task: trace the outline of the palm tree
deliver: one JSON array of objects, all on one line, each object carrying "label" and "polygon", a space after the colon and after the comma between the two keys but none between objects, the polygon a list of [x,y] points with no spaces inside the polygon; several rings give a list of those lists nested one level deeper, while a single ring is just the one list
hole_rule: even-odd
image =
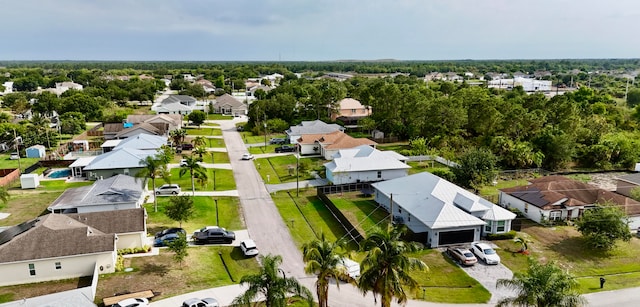
[{"label": "palm tree", "polygon": [[[234,299],[232,306],[251,306],[253,301],[260,299],[265,299],[265,307],[283,307],[287,305],[288,296],[293,295],[302,297],[307,302],[309,306],[313,306],[313,295],[308,289],[299,283],[296,279],[291,277],[287,278],[284,273],[279,267],[282,261],[282,257],[278,255],[266,255],[262,260],[262,267],[259,273],[252,275],[246,275],[242,277],[240,283],[248,285],[248,289],[242,294]],[[279,277],[280,273],[282,273],[283,277]]]},{"label": "palm tree", "polygon": [[[152,183],[153,193],[155,193],[156,189],[156,184],[155,179],[160,177],[161,178],[166,178],[167,171],[166,168],[166,164],[162,155],[157,156],[148,156],[144,159],[138,163],[144,167],[140,171],[135,174],[135,178],[151,178]],[[157,197],[154,196],[154,212],[157,212]],[[145,184],[147,180],[143,180],[143,187]]]},{"label": "palm tree", "polygon": [[0,186],[0,203],[1,201],[4,205],[5,204],[9,201],[10,197],[10,195],[6,188],[7,187],[2,186],[1,188]]},{"label": "palm tree", "polygon": [[[329,283],[331,279],[346,280],[355,284],[355,280],[349,276],[342,265],[342,256],[339,251],[344,247],[344,241],[330,242],[326,240],[324,233],[321,233],[320,239],[303,245],[303,259],[306,263],[305,268],[305,272],[309,274],[315,274],[317,277],[316,286],[316,290],[320,307],[328,307],[328,297]],[[339,289],[339,283],[336,284]]]},{"label": "palm tree", "polygon": [[178,147],[183,143],[186,136],[186,130],[182,129],[177,129],[170,132],[170,136],[172,139],[175,146]]},{"label": "palm tree", "polygon": [[406,230],[406,226],[402,225],[398,226],[388,225],[383,228],[375,228],[361,244],[361,249],[367,253],[361,264],[361,275],[358,281],[358,286],[364,295],[370,290],[376,295],[380,295],[381,302],[381,306],[386,307],[390,306],[392,299],[396,296],[398,304],[405,304],[407,300],[407,296],[402,286],[407,286],[413,290],[417,289],[418,283],[409,275],[409,271],[416,269],[423,270],[427,270],[428,268],[425,263],[418,259],[410,257],[407,255],[421,250],[421,245],[414,242],[404,242],[401,238]]},{"label": "palm tree", "polygon": [[528,271],[525,273],[514,273],[513,279],[499,279],[497,282],[497,288],[503,287],[517,291],[517,297],[504,298],[499,301],[497,306],[526,306],[549,307],[553,306],[570,307],[582,306],[586,304],[586,300],[577,293],[578,283],[575,278],[552,262],[546,264],[542,264],[530,258]]},{"label": "palm tree", "polygon": [[192,143],[194,147],[205,147],[207,143],[207,139],[203,136],[197,136],[190,142]]},{"label": "palm tree", "polygon": [[191,180],[192,190],[193,195],[195,196],[195,179],[197,178],[200,180],[206,181],[207,179],[206,169],[205,169],[198,163],[198,159],[193,156],[187,156],[185,159],[185,163],[181,166],[179,174],[180,178],[181,177],[188,172],[189,172]]},{"label": "palm tree", "polygon": [[196,147],[192,152],[192,154],[197,154],[199,157],[199,161],[203,161],[203,156],[206,152],[206,149],[203,147]]}]

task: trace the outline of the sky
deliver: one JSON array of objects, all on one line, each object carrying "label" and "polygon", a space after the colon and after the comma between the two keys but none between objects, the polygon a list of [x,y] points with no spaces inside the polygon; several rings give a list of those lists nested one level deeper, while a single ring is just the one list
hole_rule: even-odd
[{"label": "sky", "polygon": [[507,0],[197,0],[3,0],[0,9],[0,60],[219,61],[314,61],[391,59],[402,60],[612,58],[640,58],[640,41],[637,37],[640,26],[640,0],[537,0],[533,1]]}]

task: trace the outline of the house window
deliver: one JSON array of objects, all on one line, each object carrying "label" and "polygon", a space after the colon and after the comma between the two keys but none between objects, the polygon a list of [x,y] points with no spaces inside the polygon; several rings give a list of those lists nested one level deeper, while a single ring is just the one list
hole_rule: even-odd
[{"label": "house window", "polygon": [[496,232],[505,232],[506,224],[506,222],[504,221],[498,221],[497,224],[497,228]]},{"label": "house window", "polygon": [[561,219],[561,211],[551,211],[549,217],[550,220],[556,221]]},{"label": "house window", "polygon": [[528,213],[529,206],[528,203],[525,203],[524,206],[524,212],[527,213]]},{"label": "house window", "polygon": [[492,221],[486,221],[487,224],[485,225],[485,229],[484,229],[486,233],[491,233],[492,231]]},{"label": "house window", "polygon": [[382,173],[383,172],[379,171],[377,173],[377,178],[382,178]]},{"label": "house window", "polygon": [[398,207],[398,213],[402,213],[402,208]]},{"label": "house window", "polygon": [[55,262],[55,266],[56,270],[58,270],[62,269],[61,262]]},{"label": "house window", "polygon": [[352,114],[356,114],[356,109],[353,109],[351,110]]},{"label": "house window", "polygon": [[30,264],[28,265],[29,269],[30,276],[34,276],[36,275],[35,264]]}]

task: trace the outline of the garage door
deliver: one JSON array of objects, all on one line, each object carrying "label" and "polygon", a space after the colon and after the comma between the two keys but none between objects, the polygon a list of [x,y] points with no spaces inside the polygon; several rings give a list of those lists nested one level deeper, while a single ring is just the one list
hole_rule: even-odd
[{"label": "garage door", "polygon": [[468,243],[474,241],[474,229],[470,229],[468,230],[453,231],[443,232],[438,233],[439,238],[438,245],[446,245],[462,243]]}]

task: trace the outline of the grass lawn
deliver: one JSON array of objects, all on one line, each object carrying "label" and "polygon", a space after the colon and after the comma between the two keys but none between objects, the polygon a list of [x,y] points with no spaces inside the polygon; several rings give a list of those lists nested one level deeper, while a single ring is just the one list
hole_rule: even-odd
[{"label": "grass lawn", "polygon": [[[207,196],[197,196],[192,198],[194,199],[194,215],[187,221],[183,223],[182,227],[189,233],[208,225],[216,225],[216,208],[214,198]],[[221,226],[231,230],[244,229],[245,227],[240,216],[241,216],[238,199],[233,197],[215,197],[218,201],[218,218]],[[154,212],[153,203],[144,204],[147,210],[148,218],[147,225],[149,234],[152,235],[165,228],[176,227],[180,224],[172,220],[164,214],[165,206],[170,203],[170,197],[158,197],[158,212]]]},{"label": "grass lawn", "polygon": [[[201,162],[208,163],[230,163],[229,155],[225,152],[207,152],[207,153],[203,155],[203,161]],[[173,163],[179,163],[181,159],[185,158],[191,155],[191,151],[183,151],[183,153],[181,154],[177,154],[174,156]],[[214,157],[213,158],[213,160],[211,154],[213,153]]]},{"label": "grass lawn", "polygon": [[[292,182],[296,182],[295,169],[297,160],[294,155],[284,155],[278,156],[253,160],[264,182],[274,184],[279,183]],[[299,175],[299,180],[309,180],[314,178],[309,171],[323,165],[322,164],[323,160],[316,158],[300,158],[300,164],[306,164],[308,171],[304,172],[301,171]],[[269,175],[269,180],[267,180],[267,175]]]},{"label": "grass lawn", "polygon": [[410,274],[419,284],[422,287],[414,293],[407,293],[410,298],[419,300],[423,298],[424,292],[424,300],[432,302],[447,303],[484,303],[488,302],[491,296],[490,292],[465,272],[440,251],[432,249],[426,249],[414,256],[422,260],[429,267],[429,271],[425,272],[414,271]]},{"label": "grass lawn", "polygon": [[222,131],[220,129],[212,128],[186,128],[187,135],[193,135],[214,136],[220,136],[222,135]]},{"label": "grass lawn", "polygon": [[[207,114],[207,120],[230,120],[234,119],[234,116],[225,115],[219,114]],[[208,122],[207,124],[209,124]]]},{"label": "grass lawn", "polygon": [[334,194],[328,195],[329,197],[336,206],[356,228],[360,234],[365,235],[368,231],[381,224],[382,220],[388,219],[388,214],[386,210],[375,203],[372,196],[366,197],[359,192],[348,192],[350,193]]},{"label": "grass lawn", "polygon": [[528,183],[527,179],[517,179],[513,180],[506,180],[508,181],[499,180],[496,185],[487,185],[480,188],[479,194],[482,196],[490,196],[499,194],[499,189],[508,188],[512,187],[519,186],[527,185]]},{"label": "grass lawn", "polygon": [[265,146],[254,146],[250,147],[247,149],[250,153],[255,154],[275,153],[275,148],[276,148],[282,145],[269,145]]},{"label": "grass lawn", "polygon": [[[245,258],[238,247],[203,246],[199,247],[190,247],[186,258],[182,266],[172,259],[173,254],[167,249],[162,249],[160,255],[152,257],[142,257],[125,259],[125,266],[135,269],[131,272],[122,272],[105,275],[101,275],[96,295],[96,302],[101,302],[104,297],[111,296],[115,293],[129,291],[133,292],[150,289],[162,293],[153,299],[156,300],[194,291],[238,283],[241,277],[248,274],[256,274],[259,270],[259,265],[256,258]],[[233,280],[225,270],[220,255],[224,258]]]},{"label": "grass lawn", "polygon": [[208,147],[213,148],[224,148],[226,147],[225,143],[223,139],[216,139],[211,138],[207,139],[208,143]]},{"label": "grass lawn", "polygon": [[9,187],[10,198],[7,204],[0,204],[0,212],[12,214],[5,219],[0,220],[0,226],[9,226],[18,224],[34,218],[43,214],[48,214],[47,207],[56,199],[60,196],[65,189],[70,188],[90,185],[94,182],[79,182],[66,184],[64,180],[55,180],[51,181],[40,181],[40,187],[33,189],[21,190],[19,181],[13,182]]},{"label": "grass lawn", "polygon": [[0,287],[0,304],[22,299],[66,291],[76,289],[80,286],[90,286],[91,282],[88,278],[75,278],[73,279],[69,279],[47,282],[35,283]]},{"label": "grass lawn", "polygon": [[412,167],[409,171],[409,175],[412,175],[417,173],[426,172],[430,172],[432,173],[437,170],[442,170],[444,171],[449,170],[449,167],[445,165],[435,161],[423,161],[419,162],[417,161],[413,161],[411,162],[407,162],[408,165]]},{"label": "grass lawn", "polygon": [[[621,242],[612,250],[608,252],[597,251],[587,246],[581,236],[574,227],[568,226],[548,227],[533,226],[523,229],[523,235],[530,239],[529,248],[531,253],[529,257],[533,257],[542,261],[555,261],[562,267],[578,278],[581,286],[580,291],[586,293],[600,291],[599,284],[599,277],[604,275],[607,280],[605,290],[612,290],[640,286],[640,264],[637,260],[637,252],[640,248],[640,239],[634,238],[629,242]],[[499,251],[503,263],[515,272],[524,272],[527,268],[527,256],[515,253],[512,253],[518,248],[511,240],[495,241],[503,249]]]},{"label": "grass lawn", "polygon": [[[220,169],[215,169],[215,191],[224,190],[235,190],[236,186],[232,170]],[[188,170],[181,178],[180,175],[180,168],[174,168],[170,170],[170,175],[169,180],[171,183],[180,185],[183,192],[191,191],[191,178]],[[214,181],[214,169],[206,169],[207,179],[202,185],[196,178],[195,185],[195,191],[213,191]],[[156,179],[156,187],[169,182],[162,179]]]},{"label": "grass lawn", "polygon": [[[249,131],[242,131],[241,135],[245,144],[263,143],[264,145],[265,141],[265,136],[264,134],[256,135]],[[268,134],[266,137],[266,142],[268,143],[271,138],[287,138],[286,134]]]},{"label": "grass lawn", "polygon": [[40,160],[39,158],[22,158],[19,160],[12,160],[8,157],[10,157],[10,152],[6,152],[8,153],[0,154],[0,169],[17,169],[19,165],[23,171],[28,167],[34,164]]},{"label": "grass lawn", "polygon": [[401,150],[406,150],[410,149],[409,143],[407,142],[399,142],[397,143],[393,143],[379,144],[375,147],[379,150],[385,151],[386,150],[392,150],[398,152],[399,154]]}]

